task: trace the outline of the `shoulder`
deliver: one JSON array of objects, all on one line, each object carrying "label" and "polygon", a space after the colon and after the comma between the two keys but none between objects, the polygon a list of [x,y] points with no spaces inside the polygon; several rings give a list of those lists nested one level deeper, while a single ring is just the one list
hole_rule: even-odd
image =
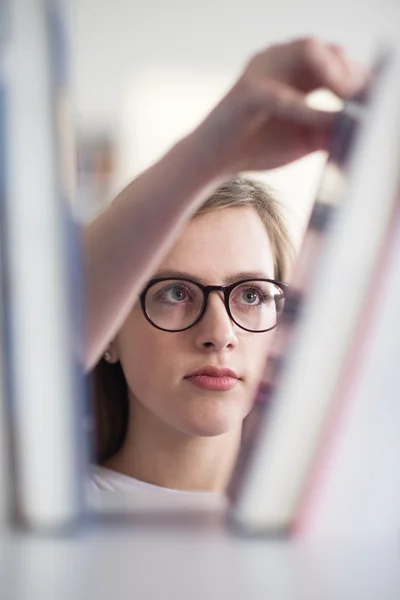
[{"label": "shoulder", "polygon": [[143,483],[135,479],[113,470],[99,465],[93,465],[91,469],[91,474],[90,478],[92,486],[95,490],[116,491],[132,491],[142,488]]}]

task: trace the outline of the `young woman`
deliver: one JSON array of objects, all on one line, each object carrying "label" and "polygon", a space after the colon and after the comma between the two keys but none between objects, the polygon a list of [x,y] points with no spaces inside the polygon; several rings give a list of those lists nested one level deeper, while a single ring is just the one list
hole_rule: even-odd
[{"label": "young woman", "polygon": [[291,246],[279,205],[262,185],[243,178],[236,178],[219,187],[200,208],[146,284],[131,312],[95,370],[95,401],[97,413],[98,459],[105,465],[95,470],[94,479],[96,486],[103,489],[134,489],[146,482],[164,489],[223,492],[228,481],[239,445],[243,420],[249,412],[268,348],[282,308],[291,253]]},{"label": "young woman", "polygon": [[[92,367],[106,350],[105,358],[120,375],[102,382],[102,388],[126,405],[123,413],[109,413],[110,424],[115,418],[118,434],[102,434],[107,451],[102,457],[108,470],[97,470],[94,476],[96,486],[113,489],[123,486],[153,484],[157,490],[222,491],[226,485],[237,452],[243,418],[247,415],[284,293],[283,245],[279,250],[274,236],[280,228],[281,239],[285,238],[280,222],[264,218],[248,187],[244,206],[235,206],[235,194],[228,194],[234,204],[214,211],[212,198],[194,219],[185,225],[218,185],[240,172],[278,167],[318,149],[326,148],[334,115],[311,108],[306,101],[306,93],[324,86],[341,96],[351,96],[365,84],[366,76],[362,68],[350,61],[339,47],[310,39],[273,46],[253,58],[233,88],[198,128],[175,146],[165,157],[130,184],[85,232],[88,332],[86,367]],[[260,302],[261,310],[251,307]],[[99,369],[109,368],[102,363]]]},{"label": "young woman", "polygon": [[313,109],[306,103],[306,93],[325,86],[340,96],[352,96],[366,83],[366,74],[359,65],[352,62],[339,47],[311,39],[306,39],[270,47],[252,59],[234,86],[198,128],[181,141],[157,163],[132,182],[86,230],[84,238],[87,315],[88,322],[85,361],[87,369],[93,367],[129,313],[138,293],[163,256],[171,247],[185,224],[218,184],[243,171],[262,170],[278,167],[327,145],[334,115],[330,113]]}]

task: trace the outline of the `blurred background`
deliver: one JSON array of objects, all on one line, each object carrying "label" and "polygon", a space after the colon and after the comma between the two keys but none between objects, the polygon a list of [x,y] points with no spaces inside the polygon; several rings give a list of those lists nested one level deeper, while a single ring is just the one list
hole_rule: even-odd
[{"label": "blurred background", "polygon": [[[171,144],[197,124],[234,81],[252,53],[271,43],[311,35],[344,45],[353,56],[368,64],[378,46],[389,41],[399,45],[400,0],[337,0],[331,3],[320,0],[280,0],[276,2],[265,0],[204,0],[197,2],[186,0],[150,0],[139,2],[128,0],[63,0],[70,41],[71,90],[79,153],[79,215],[84,220],[89,220],[131,178],[158,158]],[[287,167],[261,176],[272,185],[283,204],[295,239],[300,239],[319,180],[324,156],[314,155]],[[324,106],[332,106],[332,99],[322,96],[319,101]]]}]

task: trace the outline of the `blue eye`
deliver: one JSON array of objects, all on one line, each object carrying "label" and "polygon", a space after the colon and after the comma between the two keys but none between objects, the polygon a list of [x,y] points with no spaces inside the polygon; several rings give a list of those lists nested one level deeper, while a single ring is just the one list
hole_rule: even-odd
[{"label": "blue eye", "polygon": [[172,305],[177,305],[186,303],[192,301],[192,296],[186,286],[181,284],[175,283],[164,287],[158,291],[154,299],[155,301]]},{"label": "blue eye", "polygon": [[260,294],[259,290],[255,290],[254,288],[248,288],[243,290],[242,294],[242,298],[245,303],[252,305],[259,304],[262,300],[261,294]]},{"label": "blue eye", "polygon": [[235,298],[235,302],[249,307],[254,306],[258,306],[264,303],[267,298],[263,290],[257,287],[253,286],[246,286],[238,289],[238,293]]},{"label": "blue eye", "polygon": [[269,310],[273,304],[278,291],[274,285],[268,282],[249,282],[239,285],[233,292],[231,298],[231,305],[236,310],[267,309]]},{"label": "blue eye", "polygon": [[188,293],[187,295],[187,290],[182,286],[176,286],[176,285],[172,287],[165,293],[169,293],[172,300],[176,302],[181,302],[187,299]]}]

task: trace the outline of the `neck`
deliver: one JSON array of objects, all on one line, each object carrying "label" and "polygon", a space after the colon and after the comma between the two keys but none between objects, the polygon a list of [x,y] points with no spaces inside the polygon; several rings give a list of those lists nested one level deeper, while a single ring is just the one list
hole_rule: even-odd
[{"label": "neck", "polygon": [[234,465],[241,438],[241,428],[217,436],[205,437],[189,435],[176,430],[160,420],[135,400],[131,400],[129,424],[126,439],[120,451],[106,462],[106,466],[124,474],[155,485],[178,490],[223,492],[227,487]]}]

